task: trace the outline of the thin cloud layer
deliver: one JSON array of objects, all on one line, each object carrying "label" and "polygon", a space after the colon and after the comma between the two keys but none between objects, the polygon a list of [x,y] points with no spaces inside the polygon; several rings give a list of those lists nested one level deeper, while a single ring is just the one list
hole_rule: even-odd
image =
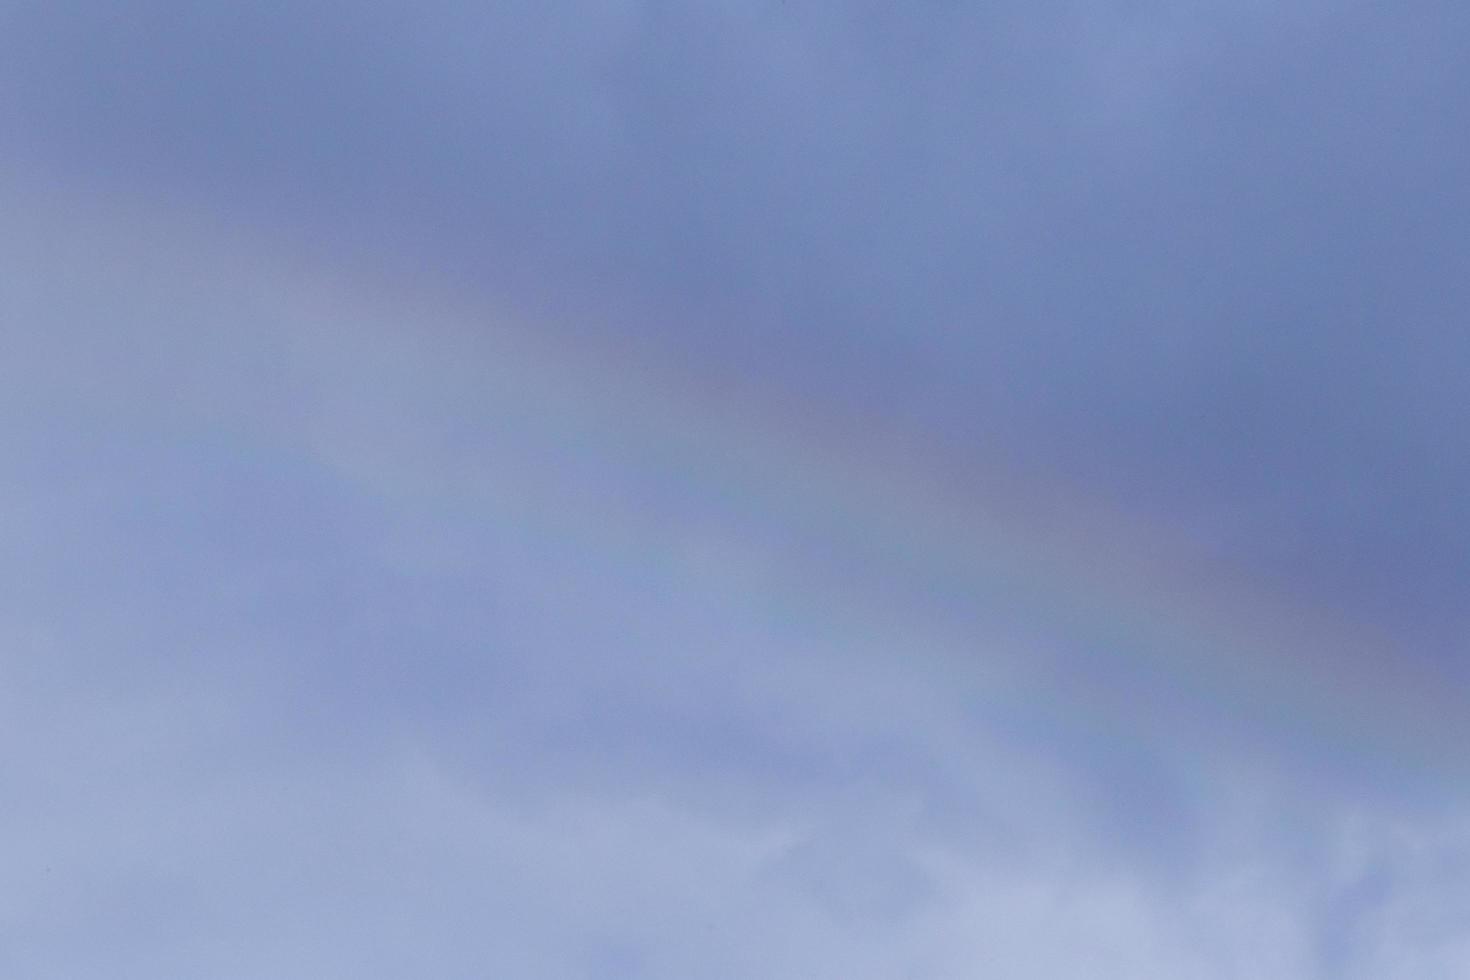
[{"label": "thin cloud layer", "polygon": [[1076,6],[582,3],[574,15],[538,5],[154,4],[114,11],[68,3],[0,10],[3,391],[0,758],[13,776],[0,867],[0,964],[23,976],[1043,977],[1452,977],[1467,966],[1461,602],[1466,523],[1456,319],[1462,293],[1460,10],[1303,5],[1100,11]]}]

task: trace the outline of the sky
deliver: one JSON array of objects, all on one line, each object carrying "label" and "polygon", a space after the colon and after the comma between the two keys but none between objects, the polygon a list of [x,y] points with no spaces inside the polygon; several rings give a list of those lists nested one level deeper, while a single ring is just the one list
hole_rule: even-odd
[{"label": "sky", "polygon": [[1465,401],[1470,289],[1470,11],[1461,4],[669,0],[0,2],[0,973],[26,978],[447,978],[805,980],[1462,978],[1470,973],[1470,427]]}]

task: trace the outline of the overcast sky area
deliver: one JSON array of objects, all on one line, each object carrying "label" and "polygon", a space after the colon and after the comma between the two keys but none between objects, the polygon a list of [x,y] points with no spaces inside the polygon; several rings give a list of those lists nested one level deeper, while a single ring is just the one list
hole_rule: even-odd
[{"label": "overcast sky area", "polygon": [[1429,979],[1470,977],[1470,330],[1470,8],[1462,3],[667,0],[0,2],[0,975],[33,980],[528,978],[536,980]]}]

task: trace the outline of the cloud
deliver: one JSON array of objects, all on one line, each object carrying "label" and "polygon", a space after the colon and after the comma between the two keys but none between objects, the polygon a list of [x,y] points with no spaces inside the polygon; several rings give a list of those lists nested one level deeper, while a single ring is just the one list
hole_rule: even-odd
[{"label": "cloud", "polygon": [[1458,375],[1458,12],[1431,6],[1412,16],[1312,4],[1112,12],[1013,5],[583,4],[578,17],[532,5],[226,6],[152,2],[118,13],[68,3],[0,12],[0,114],[7,132],[0,321],[13,326],[0,376],[3,765],[16,791],[0,822],[0,961],[25,976],[970,976],[1447,977],[1463,966],[1464,801],[1454,787],[1463,517]]},{"label": "cloud", "polygon": [[[138,218],[32,196],[24,250],[13,248],[26,290],[6,300],[13,322],[25,323],[26,362],[11,362],[9,432],[24,450],[6,463],[15,552],[7,632],[7,761],[20,803],[8,810],[4,928],[13,968],[31,975],[375,975],[406,970],[624,976],[970,976],[977,968],[1037,977],[1086,965],[1099,976],[1346,976],[1390,961],[1430,972],[1459,954],[1438,921],[1458,882],[1421,870],[1464,849],[1423,815],[1397,819],[1375,803],[1341,858],[1329,841],[1347,819],[1335,798],[1289,787],[1290,768],[1180,730],[1175,753],[1146,725],[1130,734],[1075,715],[1087,707],[1026,672],[1046,632],[947,628],[909,601],[867,605],[782,534],[742,535],[738,508],[681,490],[676,507],[645,505],[652,472],[625,466],[670,440],[613,389],[574,385],[577,365],[517,343],[513,324],[463,333],[443,309],[342,290],[346,282],[155,215],[151,239]],[[1262,829],[1291,806],[1301,813],[1291,830]]]}]

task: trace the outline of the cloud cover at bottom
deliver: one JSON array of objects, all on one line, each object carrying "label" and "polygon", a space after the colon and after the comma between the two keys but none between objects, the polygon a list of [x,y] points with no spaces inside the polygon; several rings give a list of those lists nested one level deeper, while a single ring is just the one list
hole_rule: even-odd
[{"label": "cloud cover at bottom", "polygon": [[[517,314],[299,259],[287,242],[121,200],[12,181],[6,189],[3,404],[5,540],[0,758],[8,781],[0,867],[0,969],[27,977],[936,977],[1457,977],[1470,965],[1470,827],[1462,799],[1437,787],[1455,753],[1433,742],[1460,729],[1442,709],[1405,743],[1382,720],[1362,719],[1371,759],[1341,740],[1358,708],[1405,718],[1422,691],[1305,695],[1330,673],[1226,648],[1164,649],[1205,619],[1191,599],[1178,617],[1094,608],[1169,587],[1130,547],[1113,576],[1047,578],[1046,549],[974,500],[974,522],[997,529],[933,547],[946,524],[921,481],[883,478],[816,434],[793,438],[757,404],[689,391],[692,380],[585,353]],[[1214,682],[1264,679],[1263,706],[1208,694]],[[1106,522],[1060,530],[1062,559],[1084,554]],[[797,464],[825,450],[838,462]]]}]

